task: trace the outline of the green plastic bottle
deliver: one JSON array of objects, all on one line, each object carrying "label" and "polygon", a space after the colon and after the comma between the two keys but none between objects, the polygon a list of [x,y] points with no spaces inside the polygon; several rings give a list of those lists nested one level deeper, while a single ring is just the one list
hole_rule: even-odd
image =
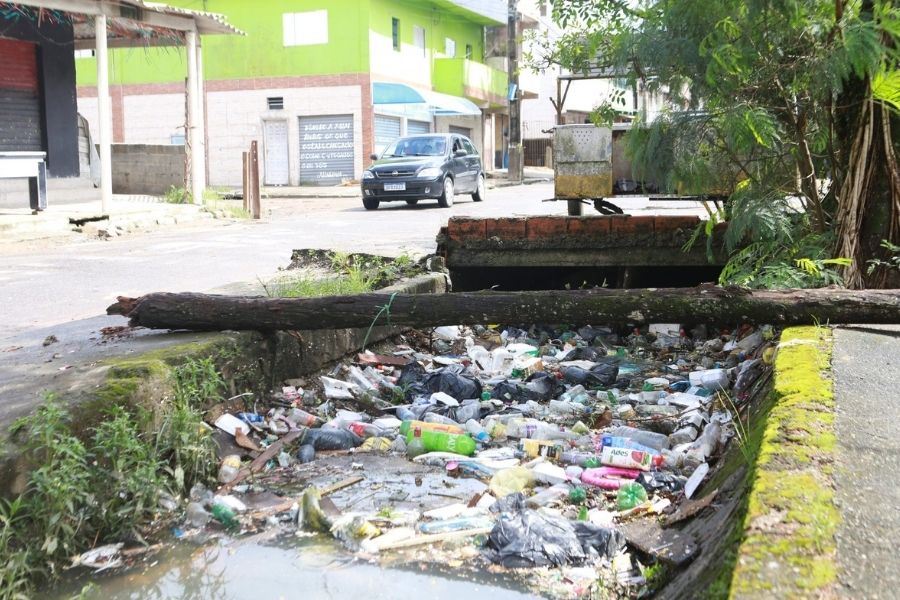
[{"label": "green plastic bottle", "polygon": [[648,500],[648,496],[644,487],[637,483],[633,482],[629,482],[622,485],[619,489],[617,495],[617,506],[619,511],[623,511],[632,509]]},{"label": "green plastic bottle", "polygon": [[440,423],[434,423],[421,421],[406,420],[402,422],[399,430],[401,435],[408,437],[410,432],[417,427],[424,431],[440,431],[450,433],[461,434],[466,431],[463,427]]},{"label": "green plastic bottle", "polygon": [[[475,440],[467,435],[461,435],[435,431],[421,430],[421,439],[427,452],[449,452],[469,456],[473,455],[476,449],[476,444]],[[414,431],[407,433],[407,444],[411,442],[414,436]]]},{"label": "green plastic bottle", "polygon": [[239,527],[239,523],[233,511],[227,506],[223,504],[215,504],[212,508],[211,512],[214,518],[224,525],[228,529],[236,529]]}]

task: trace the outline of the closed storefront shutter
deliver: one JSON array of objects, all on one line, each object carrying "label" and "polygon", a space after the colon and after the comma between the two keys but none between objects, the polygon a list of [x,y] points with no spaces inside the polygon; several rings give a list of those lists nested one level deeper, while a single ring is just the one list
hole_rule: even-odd
[{"label": "closed storefront shutter", "polygon": [[0,107],[0,151],[43,151],[40,98],[38,76],[36,45],[32,43],[0,38]]},{"label": "closed storefront shutter", "polygon": [[352,115],[329,115],[323,116],[299,117],[300,141],[300,185],[336,185],[347,179],[354,179],[354,135]]},{"label": "closed storefront shutter", "polygon": [[467,128],[455,126],[449,126],[449,132],[452,134],[462,135],[467,137],[471,139],[471,132],[472,132],[471,128]]},{"label": "closed storefront shutter", "polygon": [[379,154],[391,143],[400,137],[401,129],[401,119],[398,117],[393,117],[381,115],[375,115],[375,151]]},{"label": "closed storefront shutter", "polygon": [[431,123],[423,121],[407,120],[407,130],[408,134],[412,135],[417,134],[427,134],[431,132]]}]

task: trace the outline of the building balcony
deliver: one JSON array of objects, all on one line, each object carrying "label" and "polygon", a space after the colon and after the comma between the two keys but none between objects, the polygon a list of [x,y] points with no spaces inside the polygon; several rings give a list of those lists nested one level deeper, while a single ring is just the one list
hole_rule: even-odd
[{"label": "building balcony", "polygon": [[433,76],[433,86],[435,91],[455,96],[462,96],[483,105],[498,106],[505,104],[508,88],[508,82],[507,73],[493,68],[487,65],[462,58],[443,58],[434,61]]}]

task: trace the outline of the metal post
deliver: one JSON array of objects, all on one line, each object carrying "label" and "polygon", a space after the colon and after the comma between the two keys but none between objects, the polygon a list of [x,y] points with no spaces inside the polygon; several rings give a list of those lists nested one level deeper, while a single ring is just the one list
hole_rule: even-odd
[{"label": "metal post", "polygon": [[258,147],[257,141],[253,140],[251,144],[249,159],[250,182],[249,183],[251,190],[251,215],[253,219],[261,219],[261,213],[260,179],[259,174]]},{"label": "metal post", "polygon": [[197,53],[197,31],[186,31],[185,36],[187,67],[188,75],[187,79],[188,111],[187,122],[188,136],[188,146],[190,157],[190,189],[194,204],[203,204],[203,198],[204,184],[202,174],[204,170],[202,154],[202,142],[200,137],[202,129],[199,123],[200,116]]},{"label": "metal post", "polygon": [[112,175],[111,154],[112,120],[109,84],[107,34],[107,15],[96,15],[95,20],[95,30],[99,127],[99,149],[101,172],[101,209],[102,213],[108,213],[112,204]]},{"label": "metal post", "polygon": [[522,139],[521,134],[521,121],[520,114],[521,108],[518,71],[518,24],[519,20],[517,6],[518,0],[508,0],[508,40],[507,45],[508,67],[508,77],[511,92],[509,100],[509,153],[508,176],[509,180],[519,182],[523,181]]}]

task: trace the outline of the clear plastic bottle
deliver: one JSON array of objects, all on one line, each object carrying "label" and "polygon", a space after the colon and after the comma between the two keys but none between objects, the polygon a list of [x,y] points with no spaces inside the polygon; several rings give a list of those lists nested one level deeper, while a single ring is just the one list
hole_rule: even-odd
[{"label": "clear plastic bottle", "polygon": [[465,430],[477,441],[484,443],[490,441],[490,434],[476,419],[469,419],[465,424]]},{"label": "clear plastic bottle", "polygon": [[669,441],[671,446],[692,442],[697,438],[701,430],[706,419],[704,415],[699,411],[692,411],[682,416],[677,426],[679,428],[669,436]]},{"label": "clear plastic bottle", "polygon": [[578,435],[570,431],[563,428],[532,419],[523,419],[511,419],[506,426],[506,434],[511,437],[535,439],[541,439],[552,440],[559,439],[563,440],[576,439]]},{"label": "clear plastic bottle", "polygon": [[298,408],[292,408],[288,413],[287,417],[298,426],[309,427],[319,427],[322,423],[322,419]]},{"label": "clear plastic bottle", "polygon": [[377,437],[381,437],[385,434],[382,429],[370,423],[355,422],[350,424],[349,430],[358,436],[364,438]]},{"label": "clear plastic bottle", "polygon": [[691,472],[700,465],[704,463],[709,456],[713,453],[718,443],[721,432],[721,425],[717,422],[712,422],[707,425],[702,434],[691,446],[685,453],[684,462],[685,471]]},{"label": "clear plastic bottle", "polygon": [[537,508],[546,506],[556,501],[561,500],[567,497],[572,489],[571,485],[564,483],[554,485],[526,498],[526,506]]},{"label": "clear plastic bottle", "polygon": [[224,484],[229,483],[235,479],[241,467],[241,460],[239,455],[228,455],[223,460],[220,466],[217,478],[219,482]]},{"label": "clear plastic bottle", "polygon": [[562,416],[580,417],[591,412],[590,408],[582,404],[576,402],[560,400],[551,400],[549,403],[549,410],[551,414]]},{"label": "clear plastic bottle", "polygon": [[211,515],[206,510],[200,502],[190,502],[187,507],[186,514],[187,521],[194,527],[203,527],[209,522]]},{"label": "clear plastic bottle", "polygon": [[491,369],[494,374],[501,375],[507,377],[511,375],[514,363],[514,356],[504,347],[496,348],[492,353],[492,364]]},{"label": "clear plastic bottle", "polygon": [[619,426],[607,430],[604,434],[616,437],[630,438],[633,441],[647,447],[657,450],[668,448],[668,438],[666,435],[627,426]]},{"label": "clear plastic bottle", "polygon": [[460,428],[460,424],[456,421],[450,418],[433,412],[430,412],[425,414],[422,420],[427,423],[431,423],[455,426]]},{"label": "clear plastic bottle", "polygon": [[411,460],[420,455],[427,453],[422,438],[422,429],[416,426],[412,432],[412,438],[407,437],[406,451],[407,457]]}]

